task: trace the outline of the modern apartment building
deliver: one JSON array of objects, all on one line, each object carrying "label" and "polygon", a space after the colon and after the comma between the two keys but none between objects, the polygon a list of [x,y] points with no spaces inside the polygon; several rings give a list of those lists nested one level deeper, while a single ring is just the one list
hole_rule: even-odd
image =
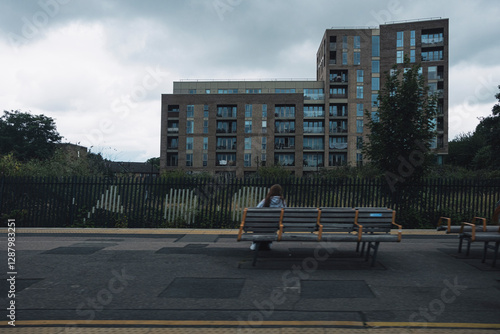
[{"label": "modern apartment building", "polygon": [[420,63],[423,75],[432,92],[439,93],[439,114],[435,121],[436,137],[433,146],[438,162],[442,161],[442,156],[447,153],[448,128],[448,19],[433,19],[384,24],[377,28],[327,29],[320,44],[317,54],[317,69],[316,80],[304,81],[175,81],[173,94],[162,94],[161,143],[161,170],[179,169],[195,172],[226,173],[241,177],[255,172],[259,167],[279,163],[298,176],[316,172],[321,168],[332,168],[343,165],[360,165],[363,161],[362,144],[366,139],[368,121],[365,110],[377,113],[377,96],[384,83],[384,73],[389,72],[395,63],[402,67],[405,55],[414,63]]}]

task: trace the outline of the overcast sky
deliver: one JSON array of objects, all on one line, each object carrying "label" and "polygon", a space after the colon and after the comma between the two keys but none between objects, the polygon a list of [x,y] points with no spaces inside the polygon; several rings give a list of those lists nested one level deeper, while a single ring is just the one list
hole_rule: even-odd
[{"label": "overcast sky", "polygon": [[142,161],[159,156],[161,93],[172,93],[172,82],[182,79],[210,79],[315,78],[316,52],[325,30],[332,27],[378,26],[387,22],[440,17],[450,19],[450,128],[450,140],[460,133],[473,131],[478,123],[478,117],[490,115],[500,83],[500,2],[496,0],[421,0],[417,1],[397,0],[154,0],[0,0],[0,110],[19,110],[53,117],[64,142],[78,143],[112,160],[125,161]]}]

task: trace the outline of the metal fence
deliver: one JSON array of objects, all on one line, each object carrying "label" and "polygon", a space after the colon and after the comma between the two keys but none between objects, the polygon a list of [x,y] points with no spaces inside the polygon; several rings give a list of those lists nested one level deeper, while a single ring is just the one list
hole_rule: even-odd
[{"label": "metal fence", "polygon": [[272,184],[278,183],[282,185],[287,205],[293,207],[389,207],[397,211],[397,221],[406,228],[433,228],[440,216],[448,216],[456,223],[471,220],[475,215],[491,219],[496,203],[500,198],[500,180],[431,179],[415,184],[406,184],[397,192],[391,192],[384,179],[358,179],[289,178],[283,179],[152,178],[34,178],[4,177],[0,180],[0,216],[2,220],[15,219],[18,227],[101,227],[156,228],[178,227],[201,228],[238,228],[243,208],[256,206]]}]

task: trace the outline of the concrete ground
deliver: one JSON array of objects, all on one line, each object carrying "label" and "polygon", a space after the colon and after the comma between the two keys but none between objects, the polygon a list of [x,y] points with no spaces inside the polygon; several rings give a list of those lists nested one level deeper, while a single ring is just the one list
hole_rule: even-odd
[{"label": "concrete ground", "polygon": [[[489,257],[485,263],[481,262],[482,244],[473,245],[469,257],[457,253],[458,236],[427,230],[406,230],[400,243],[382,243],[374,268],[357,253],[353,243],[274,242],[271,251],[261,251],[256,267],[251,265],[253,255],[248,242],[236,242],[236,230],[184,230],[74,229],[17,229],[15,236],[15,254],[8,254],[8,237],[6,229],[0,230],[0,258],[4,263],[0,283],[0,332],[5,333],[321,333],[500,333],[500,262],[493,268]],[[8,258],[14,256],[16,265],[9,269]],[[15,328],[9,325],[11,315],[15,316]],[[13,301],[16,310],[7,310],[10,306]]]}]

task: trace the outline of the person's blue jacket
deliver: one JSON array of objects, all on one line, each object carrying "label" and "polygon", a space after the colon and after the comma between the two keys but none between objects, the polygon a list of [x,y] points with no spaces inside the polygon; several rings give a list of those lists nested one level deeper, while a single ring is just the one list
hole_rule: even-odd
[{"label": "person's blue jacket", "polygon": [[[280,208],[286,207],[286,204],[284,200],[282,200],[280,196],[274,196],[271,198],[271,202],[269,207]],[[256,206],[259,208],[263,208],[264,206],[265,199],[264,199]]]}]

